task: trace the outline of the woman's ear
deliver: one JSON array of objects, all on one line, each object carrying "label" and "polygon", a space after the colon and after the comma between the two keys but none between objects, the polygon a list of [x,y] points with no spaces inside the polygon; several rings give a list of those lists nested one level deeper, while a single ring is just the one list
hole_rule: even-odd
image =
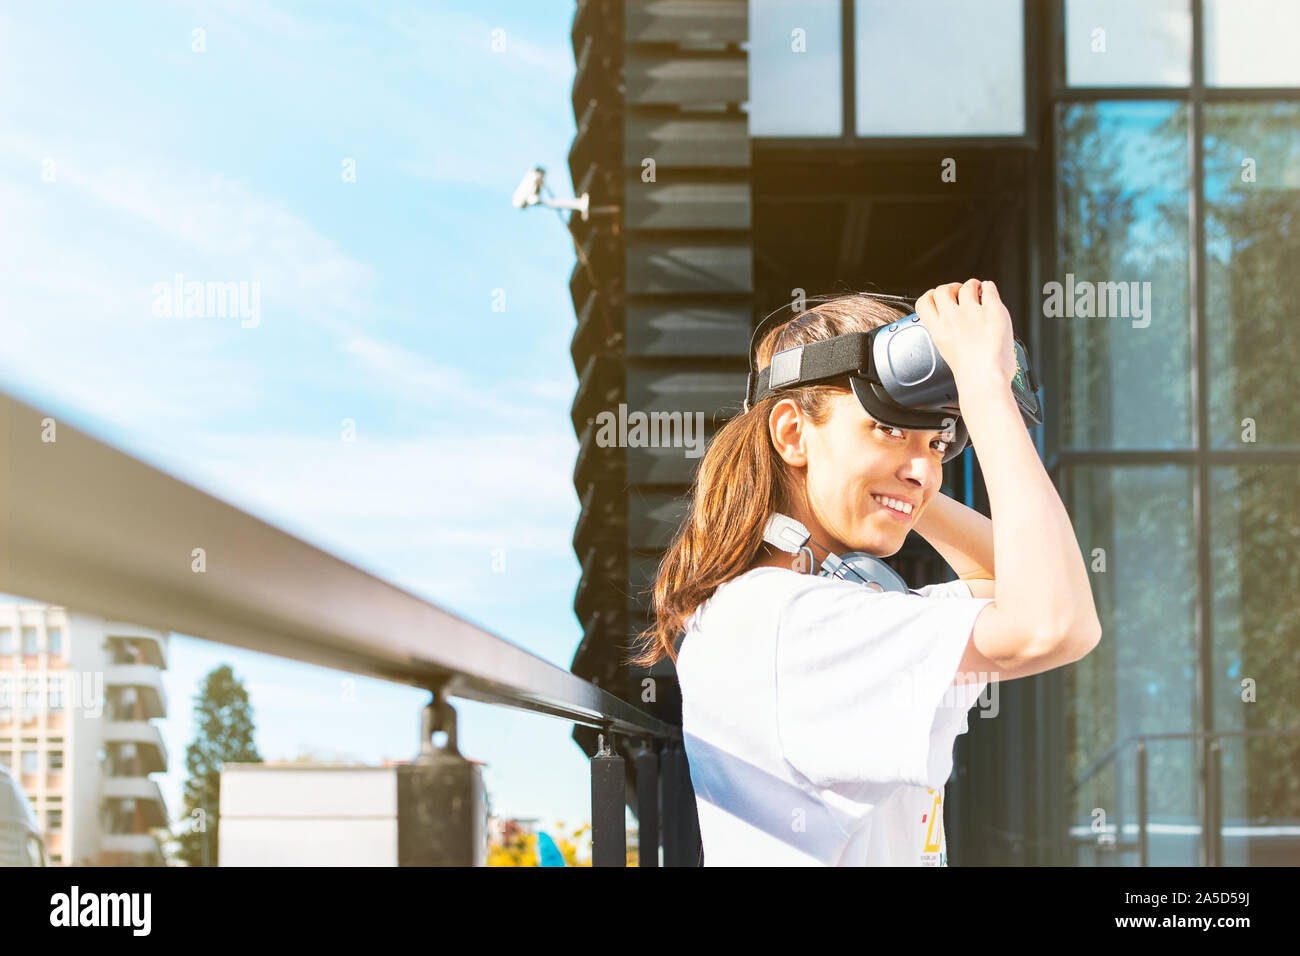
[{"label": "woman's ear", "polygon": [[792,399],[782,399],[773,408],[769,417],[769,431],[774,447],[785,462],[796,467],[803,467],[807,465],[806,435],[804,430],[805,419],[802,411]]}]

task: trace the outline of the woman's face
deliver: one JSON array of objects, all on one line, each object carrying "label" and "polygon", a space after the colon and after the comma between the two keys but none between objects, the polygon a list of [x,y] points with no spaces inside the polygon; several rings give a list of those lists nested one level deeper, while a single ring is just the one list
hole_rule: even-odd
[{"label": "woman's face", "polygon": [[[801,415],[773,417],[774,431],[787,443],[784,449],[778,440],[778,449],[791,465],[803,464],[810,515],[801,517],[816,541],[835,552],[863,551],[878,556],[889,556],[900,550],[911,527],[942,485],[942,460],[953,433],[934,430],[902,430],[878,423],[869,416],[852,393],[835,394],[831,400],[832,414],[827,422],[819,427]],[[889,498],[908,515],[881,500],[881,496]]]}]

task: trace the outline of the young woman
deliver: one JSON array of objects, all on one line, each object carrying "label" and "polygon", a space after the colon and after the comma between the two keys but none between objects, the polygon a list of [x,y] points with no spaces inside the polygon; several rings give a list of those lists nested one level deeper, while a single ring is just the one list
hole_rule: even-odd
[{"label": "young woman", "polygon": [[[1015,367],[1011,318],[992,283],[973,279],[932,289],[917,301],[915,310],[953,372],[964,423],[987,485],[993,521],[941,494],[942,462],[952,431],[902,430],[873,421],[845,382],[793,387],[768,394],[719,430],[699,465],[689,513],[661,563],[652,598],[657,622],[646,634],[640,665],[672,656],[682,689],[684,743],[696,796],[704,861],[709,865],[947,865],[941,805],[956,736],[968,729],[966,715],[988,683],[1025,677],[1077,661],[1099,643],[1100,629],[1085,565],[1069,518],[1041,462],[1010,390]],[[826,552],[894,555],[912,530],[927,540],[958,574],[957,581],[901,592],[816,574]],[[780,350],[894,322],[907,314],[880,300],[856,294],[818,306],[767,333],[757,348],[760,370]],[[764,526],[774,512],[795,518],[810,531],[816,562],[793,556],[764,542]]]}]

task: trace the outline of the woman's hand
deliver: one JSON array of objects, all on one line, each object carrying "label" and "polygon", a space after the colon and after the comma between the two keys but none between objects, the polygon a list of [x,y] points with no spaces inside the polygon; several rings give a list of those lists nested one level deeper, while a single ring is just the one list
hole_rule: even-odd
[{"label": "woman's hand", "polygon": [[952,370],[960,393],[962,380],[993,377],[996,383],[1010,385],[1016,371],[1011,318],[993,283],[972,278],[963,284],[949,283],[929,290],[916,301],[917,314],[929,332],[940,354]]}]

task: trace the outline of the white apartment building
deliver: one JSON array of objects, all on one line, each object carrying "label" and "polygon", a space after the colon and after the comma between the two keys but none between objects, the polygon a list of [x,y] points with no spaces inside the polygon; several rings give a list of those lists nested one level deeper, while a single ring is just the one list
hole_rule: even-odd
[{"label": "white apartment building", "polygon": [[168,755],[156,720],[166,716],[166,701],[161,672],[167,665],[168,634],[47,605],[0,600],[0,760],[20,783],[38,816],[51,865],[163,865],[161,842],[151,831],[169,825],[160,785],[149,775],[166,771]]}]

